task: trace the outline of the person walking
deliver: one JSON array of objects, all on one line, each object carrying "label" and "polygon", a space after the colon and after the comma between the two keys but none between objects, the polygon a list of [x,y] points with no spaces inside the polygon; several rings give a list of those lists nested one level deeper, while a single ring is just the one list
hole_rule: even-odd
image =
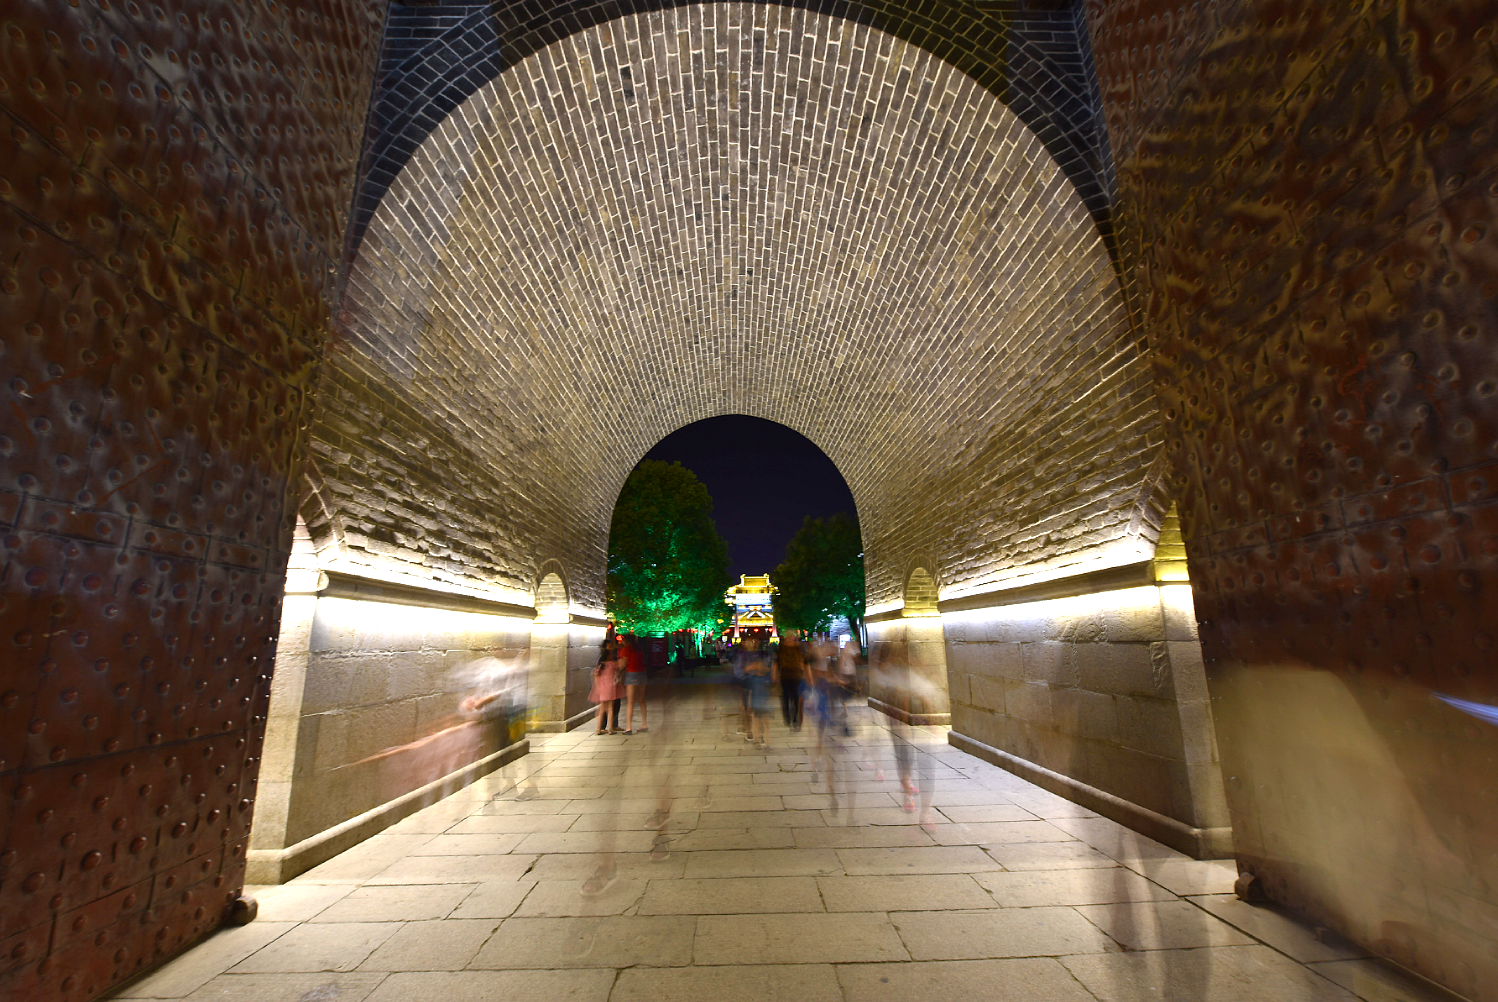
[{"label": "person walking", "polygon": [[783,637],[778,649],[772,681],[779,684],[783,717],[786,727],[800,731],[802,724],[802,692],[806,676],[805,663],[805,652],[797,633],[791,632]]},{"label": "person walking", "polygon": [[749,730],[745,737],[761,750],[767,748],[767,734],[770,709],[770,695],[772,664],[764,652],[757,651],[745,664],[749,718]]},{"label": "person walking", "polygon": [[747,633],[738,645],[734,660],[734,677],[738,690],[741,725],[739,729],[746,741],[753,741],[752,712],[752,687],[749,675],[751,666],[758,663],[761,657],[758,637],[752,633]]},{"label": "person walking", "polygon": [[593,681],[588,698],[598,704],[596,734],[617,733],[617,710],[613,730],[608,726],[610,710],[620,695],[619,662],[620,640],[616,633],[614,624],[610,621],[604,640],[600,646],[599,660],[593,672]]},{"label": "person walking", "polygon": [[620,650],[620,665],[625,695],[625,711],[623,733],[629,735],[636,733],[633,726],[635,704],[639,703],[641,718],[640,733],[648,732],[648,714],[646,700],[646,681],[647,675],[645,657],[640,648],[640,639],[629,635],[623,640]]}]

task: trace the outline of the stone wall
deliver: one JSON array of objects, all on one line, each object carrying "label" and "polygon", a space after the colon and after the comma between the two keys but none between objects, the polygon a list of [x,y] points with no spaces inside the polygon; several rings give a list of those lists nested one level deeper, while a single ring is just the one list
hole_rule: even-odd
[{"label": "stone wall", "polygon": [[289,491],[300,469],[299,446],[326,327],[326,289],[338,264],[385,6],[372,0],[203,0],[197,4],[14,0],[0,14],[0,105],[7,116],[0,172],[0,578],[4,670],[0,706],[0,996],[41,1000],[91,998],[217,928],[241,888],[287,553],[291,543]]},{"label": "stone wall", "polygon": [[1120,181],[1119,242],[1153,354],[1184,529],[1240,864],[1270,896],[1473,998],[1498,998],[1498,936],[1498,731],[1444,700],[1498,704],[1491,624],[1498,618],[1493,461],[1498,452],[1493,304],[1498,291],[1495,4],[1481,0],[1299,4],[1230,0],[1169,9],[1153,3],[1088,1],[1088,14]]},{"label": "stone wall", "polygon": [[1152,583],[1144,572],[1137,583],[1119,588],[1118,576],[1057,582],[1047,587],[1059,597],[1039,597],[1033,591],[1007,596],[1012,604],[943,614],[952,711],[952,744],[993,761],[1057,793],[1200,859],[1232,855],[1232,845],[1212,718],[1189,585]]},{"label": "stone wall", "polygon": [[527,609],[495,607],[428,590],[402,589],[324,574],[305,629],[284,623],[277,669],[284,669],[272,701],[266,776],[276,789],[253,828],[249,875],[256,884],[284,881],[478,777],[523,749],[516,746],[528,722],[532,623]]}]

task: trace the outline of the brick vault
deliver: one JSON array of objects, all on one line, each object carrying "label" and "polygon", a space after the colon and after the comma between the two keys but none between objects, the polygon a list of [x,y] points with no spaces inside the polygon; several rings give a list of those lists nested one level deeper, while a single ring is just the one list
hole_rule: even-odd
[{"label": "brick vault", "polygon": [[0,103],[8,119],[0,176],[0,578],[0,988],[6,998],[89,999],[190,945],[230,917],[245,879],[284,880],[525,750],[519,732],[459,713],[479,663],[528,662],[536,725],[561,729],[579,713],[602,622],[602,564],[611,503],[628,468],[664,433],[716,413],[753,413],[802,431],[833,457],[855,493],[867,543],[873,649],[926,670],[958,744],[1191,853],[1234,856],[1256,889],[1475,999],[1498,985],[1498,745],[1491,725],[1459,708],[1498,704],[1493,648],[1495,532],[1495,16],[1492,0],[1144,3],[1137,0],[409,5],[370,0],[16,1],[0,13]]}]

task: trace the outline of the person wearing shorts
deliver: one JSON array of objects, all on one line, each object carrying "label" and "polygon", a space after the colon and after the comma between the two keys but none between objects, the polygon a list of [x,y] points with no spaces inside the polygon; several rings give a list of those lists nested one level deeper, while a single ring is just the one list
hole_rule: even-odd
[{"label": "person wearing shorts", "polygon": [[626,702],[623,734],[627,735],[635,733],[633,726],[634,707],[638,701],[642,722],[638,732],[648,732],[648,713],[645,695],[646,667],[643,656],[638,646],[639,640],[631,635],[623,639],[620,649],[620,662]]}]

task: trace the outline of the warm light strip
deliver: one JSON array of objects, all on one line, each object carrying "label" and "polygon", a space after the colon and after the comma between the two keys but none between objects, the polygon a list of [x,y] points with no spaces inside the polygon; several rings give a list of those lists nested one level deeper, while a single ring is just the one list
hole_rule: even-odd
[{"label": "warm light strip", "polygon": [[327,573],[341,574],[379,584],[385,584],[423,590],[439,596],[450,596],[483,601],[526,606],[532,605],[533,597],[530,593],[511,589],[498,589],[491,591],[455,586],[449,582],[440,582],[434,579],[395,572],[379,565],[362,563],[344,559],[320,564],[319,569]]},{"label": "warm light strip", "polygon": [[[1013,576],[978,582],[962,591],[944,592],[939,595],[939,601],[953,601],[980,595],[1000,595],[1008,591],[1099,573],[1127,566],[1153,557],[1153,547],[1132,541],[1129,545],[1113,547],[1103,555],[1084,561],[1029,573],[1021,572]],[[902,605],[897,603],[891,608],[898,608]]]},{"label": "warm light strip", "polygon": [[1031,622],[1045,619],[1072,620],[1094,614],[1164,606],[1192,615],[1193,602],[1190,584],[1160,583],[1133,586],[1076,595],[1039,599],[1030,602],[999,604],[988,607],[943,613],[943,623],[953,625],[966,622]]}]

